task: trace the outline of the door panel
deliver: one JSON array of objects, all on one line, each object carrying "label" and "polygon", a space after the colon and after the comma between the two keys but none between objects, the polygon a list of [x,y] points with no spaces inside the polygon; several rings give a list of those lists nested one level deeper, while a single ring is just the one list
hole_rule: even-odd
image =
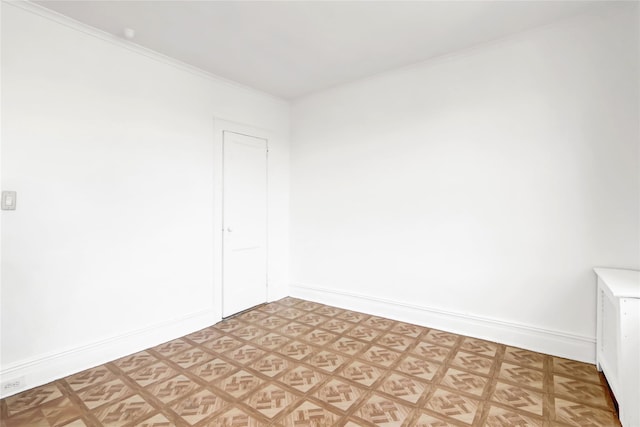
[{"label": "door panel", "polygon": [[224,130],[223,135],[223,291],[223,318],[265,302],[267,297],[267,140]]}]

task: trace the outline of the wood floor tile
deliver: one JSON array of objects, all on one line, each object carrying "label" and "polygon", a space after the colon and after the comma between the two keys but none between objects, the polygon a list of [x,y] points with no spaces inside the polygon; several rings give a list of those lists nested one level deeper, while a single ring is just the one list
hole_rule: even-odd
[{"label": "wood floor tile", "polygon": [[492,357],[495,356],[497,349],[497,344],[482,340],[466,337],[462,342],[460,348],[466,351]]},{"label": "wood floor tile", "polygon": [[315,347],[307,343],[301,341],[295,340],[296,341],[291,341],[285,344],[279,348],[278,353],[290,358],[301,360],[305,358],[309,355],[319,350]]},{"label": "wood floor tile", "polygon": [[391,330],[391,332],[407,336],[412,338],[416,338],[422,333],[425,328],[415,325],[401,322],[397,322]]},{"label": "wood floor tile", "polygon": [[402,360],[396,367],[397,370],[406,374],[420,379],[429,381],[433,379],[434,375],[442,368],[442,364],[436,362],[423,359],[408,355],[402,359]]},{"label": "wood floor tile", "polygon": [[273,332],[271,332],[263,336],[257,338],[253,340],[258,346],[265,348],[269,350],[274,350],[284,345],[292,340],[281,334]]},{"label": "wood floor tile", "polygon": [[504,356],[504,360],[507,362],[541,370],[543,369],[544,355],[530,351],[522,349],[511,347],[506,347]]},{"label": "wood floor tile", "polygon": [[186,338],[196,343],[201,344],[208,341],[219,338],[224,334],[220,331],[216,330],[213,328],[206,328],[201,330],[200,330],[186,336]]},{"label": "wood floor tile", "polygon": [[312,311],[316,309],[321,307],[323,305],[314,302],[308,301],[301,301],[300,303],[296,304],[296,308],[301,309],[307,311]]},{"label": "wood floor tile", "polygon": [[12,415],[32,409],[38,408],[38,406],[62,397],[62,394],[59,388],[53,383],[32,389],[6,399],[6,403],[8,410],[8,414]]},{"label": "wood floor tile", "polygon": [[236,363],[244,365],[248,365],[266,353],[265,351],[255,346],[248,344],[246,344],[234,350],[229,351],[223,354]]},{"label": "wood floor tile", "polygon": [[481,398],[488,383],[488,379],[479,375],[473,374],[469,372],[463,371],[453,368],[449,368],[440,382],[440,385],[465,393],[473,395],[478,398]]},{"label": "wood floor tile", "polygon": [[320,325],[319,327],[332,332],[336,333],[341,334],[355,326],[353,323],[343,320],[333,318]]},{"label": "wood floor tile", "polygon": [[370,398],[365,401],[358,409],[356,413],[357,416],[378,426],[393,427],[400,427],[410,415],[411,411],[410,407],[385,397],[374,393]]},{"label": "wood floor tile", "polygon": [[269,315],[265,313],[258,310],[252,310],[245,312],[237,316],[238,318],[239,319],[247,322],[256,323],[265,318],[269,317]]},{"label": "wood floor tile", "polygon": [[402,353],[388,348],[383,347],[377,346],[373,346],[364,352],[361,357],[367,361],[388,368],[398,360]]},{"label": "wood floor tile", "polygon": [[7,420],[7,427],[18,426],[35,426],[42,425],[47,427],[52,425],[59,426],[65,425],[71,422],[81,416],[82,410],[67,398],[58,398],[39,404],[34,409],[18,412],[15,416],[11,417]]},{"label": "wood floor tile", "polygon": [[[283,306],[278,304],[266,304],[260,306],[256,308],[256,310],[261,311],[265,313],[272,314],[274,314],[281,310],[282,310],[287,308]],[[319,303],[318,306],[320,306]]]},{"label": "wood floor tile", "polygon": [[39,427],[50,427],[49,423],[40,410],[36,409],[20,413],[9,418],[6,422],[4,420],[1,426],[14,427],[30,426]]},{"label": "wood floor tile", "polygon": [[292,297],[285,297],[276,303],[290,307],[291,307],[295,306],[301,302],[303,301],[299,299]]},{"label": "wood floor tile", "polygon": [[452,425],[450,420],[447,420],[430,415],[432,414],[421,413],[417,419],[415,423],[414,427],[448,427]]},{"label": "wood floor tile", "polygon": [[280,377],[278,381],[303,393],[308,391],[316,386],[326,378],[326,374],[318,371],[318,370],[305,366],[299,366],[294,369],[285,373],[285,374]]},{"label": "wood floor tile", "polygon": [[335,352],[329,351],[320,351],[320,352],[313,354],[304,361],[309,364],[324,371],[329,372],[333,372],[343,364],[347,359],[345,356]]},{"label": "wood floor tile", "polygon": [[559,396],[562,396],[575,401],[592,406],[607,408],[608,404],[607,397],[607,392],[603,386],[598,385],[591,383],[558,375],[554,375],[554,393]]},{"label": "wood floor tile", "polygon": [[94,409],[125,397],[133,393],[133,390],[120,379],[114,379],[114,380],[85,389],[77,394],[84,404],[90,409]]},{"label": "wood floor tile", "polygon": [[158,362],[151,365],[147,366],[135,371],[128,376],[143,387],[169,378],[179,374],[176,370],[164,362]]},{"label": "wood floor tile", "polygon": [[601,409],[594,408],[589,406],[555,397],[556,421],[560,421],[573,426],[587,426],[602,427],[620,425],[612,413]]},{"label": "wood floor tile", "polygon": [[289,337],[296,338],[309,332],[313,330],[313,327],[305,324],[294,321],[286,324],[278,329],[278,333],[279,332]]},{"label": "wood floor tile", "polygon": [[379,345],[387,347],[397,351],[403,351],[405,350],[414,343],[415,339],[404,335],[389,332],[384,334],[378,338],[377,343]]},{"label": "wood floor tile", "polygon": [[167,358],[182,368],[188,368],[192,366],[201,364],[214,359],[215,357],[213,354],[200,348],[193,348],[173,355]]},{"label": "wood floor tile", "polygon": [[262,422],[251,415],[241,408],[234,406],[215,417],[204,425],[207,427],[262,427],[267,425],[266,423]]},{"label": "wood floor tile", "polygon": [[352,356],[366,348],[369,347],[369,344],[349,337],[342,337],[331,343],[328,347],[340,353],[346,354]]},{"label": "wood floor tile", "polygon": [[416,404],[427,388],[424,383],[418,380],[402,374],[393,372],[385,378],[377,388],[378,391],[383,392],[391,396],[411,403]]},{"label": "wood floor tile", "polygon": [[234,364],[219,358],[217,358],[196,366],[189,368],[189,372],[207,382],[212,382],[233,372],[239,370],[239,367]]},{"label": "wood floor tile", "polygon": [[167,417],[162,414],[156,414],[152,416],[142,420],[137,423],[135,427],[169,427],[174,425]]},{"label": "wood floor tile", "polygon": [[359,340],[371,342],[383,333],[383,332],[377,329],[366,326],[359,325],[348,331],[347,331],[346,335]]},{"label": "wood floor tile", "polygon": [[189,378],[183,375],[179,375],[164,381],[147,386],[146,390],[156,398],[166,404],[183,397],[191,393],[200,388],[200,385],[194,382]]},{"label": "wood floor tile", "polygon": [[0,401],[0,426],[5,427],[91,427],[110,426],[133,427],[389,427],[540,426],[544,427],[593,426],[620,427],[607,385],[592,365],[368,314],[289,297],[250,310],[179,338],[7,398]]},{"label": "wood floor tile", "polygon": [[425,407],[433,411],[467,424],[471,424],[475,418],[481,401],[451,391],[442,389],[437,389],[431,397],[426,403]]},{"label": "wood floor tile", "polygon": [[[64,424],[60,424],[59,427],[87,427],[87,425],[82,419],[78,419]],[[141,427],[144,427],[144,424],[140,424]]]},{"label": "wood floor tile", "polygon": [[126,372],[130,372],[145,366],[158,362],[157,358],[146,351],[143,351],[124,357],[113,362],[117,367]]},{"label": "wood floor tile", "polygon": [[140,420],[155,409],[139,395],[134,395],[128,398],[106,406],[94,412],[95,417],[104,425],[116,427],[120,427]]},{"label": "wood floor tile", "polygon": [[338,335],[325,330],[314,330],[303,336],[299,338],[305,341],[312,345],[317,346],[323,346],[328,343],[338,338]]},{"label": "wood floor tile", "polygon": [[341,376],[365,386],[370,386],[377,381],[381,380],[385,370],[371,363],[355,360],[347,365],[341,372]]},{"label": "wood floor tile", "polygon": [[273,315],[258,321],[258,325],[271,330],[275,330],[287,324],[288,322],[286,319]]},{"label": "wood floor tile", "polygon": [[442,331],[432,329],[424,336],[423,340],[430,343],[438,345],[444,347],[453,347],[458,341],[460,337],[457,335]]},{"label": "wood floor tile", "polygon": [[531,427],[541,427],[544,425],[544,421],[540,418],[536,418],[529,416],[510,410],[495,406],[491,406],[485,425],[489,427],[510,427],[514,426]]},{"label": "wood floor tile", "polygon": [[314,327],[316,327],[328,321],[330,318],[319,314],[313,313],[306,313],[302,315],[302,316],[296,319],[297,322],[305,324]]},{"label": "wood floor tile", "polygon": [[330,317],[336,316],[341,314],[345,312],[346,311],[335,307],[334,307],[323,305],[322,305],[314,310],[314,312],[318,314],[324,315]]},{"label": "wood floor tile", "polygon": [[478,374],[485,375],[489,375],[496,359],[460,350],[456,354],[451,363],[452,366]]},{"label": "wood floor tile", "polygon": [[231,336],[222,336],[222,337],[211,340],[204,343],[203,346],[212,351],[216,353],[220,353],[232,350],[239,347],[243,345],[243,342]]},{"label": "wood floor tile", "polygon": [[192,348],[191,344],[186,341],[181,339],[177,339],[155,347],[152,349],[164,356],[169,356],[173,354],[181,352],[186,350]]},{"label": "wood floor tile", "polygon": [[508,363],[504,361],[500,367],[499,378],[505,381],[509,381],[521,385],[537,389],[541,391],[543,390],[544,376],[542,372],[538,370]]},{"label": "wood floor tile", "polygon": [[427,342],[419,342],[416,346],[411,352],[421,358],[425,359],[439,362],[443,362],[449,355],[452,350],[449,348],[431,343]]},{"label": "wood floor tile", "polygon": [[335,316],[336,319],[345,320],[354,323],[360,323],[364,320],[369,316],[363,313],[355,312],[347,310],[346,310],[341,313]]},{"label": "wood floor tile", "polygon": [[521,411],[525,411],[534,415],[543,416],[543,393],[515,385],[509,384],[499,381],[493,394],[492,399],[494,401]]},{"label": "wood floor tile", "polygon": [[52,401],[41,405],[40,409],[43,415],[50,425],[64,425],[77,418],[82,415],[82,410],[69,399],[65,397],[65,398]]},{"label": "wood floor tile", "polygon": [[100,366],[79,373],[66,378],[64,380],[73,390],[78,391],[94,385],[114,379],[113,373],[105,366]]},{"label": "wood floor tile", "polygon": [[216,329],[227,333],[247,325],[248,324],[238,318],[230,318],[211,326]]},{"label": "wood floor tile", "polygon": [[303,310],[299,310],[295,308],[288,308],[278,312],[278,316],[283,317],[287,319],[294,320],[306,314]]},{"label": "wood floor tile", "polygon": [[246,401],[249,406],[254,408],[262,414],[270,419],[272,419],[285,410],[288,406],[292,405],[299,400],[298,396],[288,391],[276,384],[270,384],[265,387],[252,394]]},{"label": "wood floor tile", "polygon": [[187,423],[191,425],[211,416],[216,413],[231,405],[227,401],[207,390],[201,390],[173,404],[170,408]]},{"label": "wood floor tile", "polygon": [[269,330],[261,327],[249,325],[244,327],[233,330],[230,334],[238,338],[245,340],[253,340],[259,337],[270,333]]},{"label": "wood floor tile", "polygon": [[387,319],[375,316],[371,316],[360,323],[364,326],[368,326],[381,331],[385,331],[392,327],[394,321]]},{"label": "wood floor tile", "polygon": [[235,398],[239,398],[255,390],[265,382],[265,381],[257,377],[248,371],[241,370],[213,383],[214,387],[224,392],[229,394]]},{"label": "wood floor tile", "polygon": [[348,383],[342,380],[337,379],[333,379],[321,386],[314,395],[321,401],[343,411],[348,411],[366,392],[366,390],[360,387]]},{"label": "wood floor tile", "polygon": [[322,407],[312,402],[305,400],[290,413],[277,422],[276,425],[284,427],[314,427],[333,426],[340,418],[340,416],[325,407]]},{"label": "wood floor tile", "polygon": [[552,361],[554,374],[558,374],[563,376],[570,377],[586,381],[592,382],[596,384],[600,384],[600,378],[596,369],[595,365],[591,365],[571,360],[556,357],[552,357]]},{"label": "wood floor tile", "polygon": [[260,373],[267,376],[272,377],[276,376],[285,370],[289,368],[290,362],[286,358],[281,356],[277,354],[272,353],[266,355],[259,359],[251,365],[251,368]]}]

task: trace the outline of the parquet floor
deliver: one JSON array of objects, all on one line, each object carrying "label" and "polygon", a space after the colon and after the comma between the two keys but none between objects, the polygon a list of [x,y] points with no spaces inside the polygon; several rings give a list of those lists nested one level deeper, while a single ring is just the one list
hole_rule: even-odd
[{"label": "parquet floor", "polygon": [[207,426],[216,427],[293,426],[297,427],[346,426],[556,426],[619,426],[605,385],[595,366],[436,330],[292,298],[285,299],[262,306],[192,334],[5,399],[1,402],[2,426]]}]

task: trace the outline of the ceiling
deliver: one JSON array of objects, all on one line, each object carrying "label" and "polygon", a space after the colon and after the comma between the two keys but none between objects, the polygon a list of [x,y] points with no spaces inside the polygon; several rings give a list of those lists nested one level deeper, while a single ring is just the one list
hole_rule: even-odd
[{"label": "ceiling", "polygon": [[286,99],[294,99],[316,91],[492,40],[582,12],[596,6],[598,2],[560,1],[257,1],[58,1],[49,0],[36,3],[91,26],[123,37],[125,27],[136,30],[133,42],[214,74]]}]

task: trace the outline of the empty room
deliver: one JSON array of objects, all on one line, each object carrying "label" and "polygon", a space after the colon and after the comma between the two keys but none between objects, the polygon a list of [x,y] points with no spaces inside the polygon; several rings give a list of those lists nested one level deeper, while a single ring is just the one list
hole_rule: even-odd
[{"label": "empty room", "polygon": [[0,0],[1,27],[0,420],[2,427],[29,426],[357,427],[464,426],[640,426],[640,2],[628,1],[43,1]]}]

